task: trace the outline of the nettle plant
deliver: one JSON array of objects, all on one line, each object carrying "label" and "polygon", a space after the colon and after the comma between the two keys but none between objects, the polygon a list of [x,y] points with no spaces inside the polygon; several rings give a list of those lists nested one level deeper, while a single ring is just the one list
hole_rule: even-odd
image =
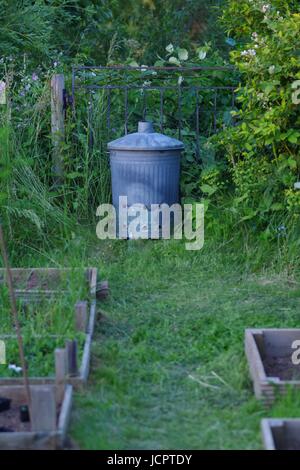
[{"label": "nettle plant", "polygon": [[299,46],[300,18],[298,1],[284,0],[263,1],[259,0],[230,0],[222,18],[229,35],[233,35],[238,43],[243,42],[242,47],[238,46],[231,54],[232,60],[241,73],[242,79],[238,94],[240,110],[236,113],[237,125],[222,137],[226,145],[232,170],[233,179],[236,189],[236,206],[242,210],[242,219],[251,219],[257,217],[265,223],[269,221],[270,215],[288,211],[294,217],[299,218],[300,208],[300,192],[294,191],[294,183],[299,179],[300,169],[300,154],[299,150],[300,136],[300,106],[295,99],[297,82],[300,78],[300,53]]}]

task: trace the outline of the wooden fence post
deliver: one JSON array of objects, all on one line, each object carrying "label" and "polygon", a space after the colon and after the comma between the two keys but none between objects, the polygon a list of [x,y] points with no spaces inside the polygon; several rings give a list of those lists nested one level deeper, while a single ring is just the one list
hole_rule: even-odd
[{"label": "wooden fence post", "polygon": [[76,330],[79,331],[86,332],[87,330],[88,310],[88,302],[86,301],[78,301],[75,305],[75,322]]},{"label": "wooden fence post", "polygon": [[63,173],[63,158],[62,147],[64,142],[65,132],[65,126],[64,119],[65,115],[64,106],[64,94],[65,86],[63,74],[57,74],[52,76],[51,83],[51,126],[53,149],[53,171],[55,184],[59,184],[62,183]]},{"label": "wooden fence post", "polygon": [[31,417],[32,431],[49,432],[56,430],[56,403],[54,389],[52,386],[36,386],[31,388],[32,402],[32,413]]},{"label": "wooden fence post", "polygon": [[77,356],[78,352],[77,341],[75,340],[67,340],[65,345],[67,361],[67,372],[70,377],[78,375],[78,358]]},{"label": "wooden fence post", "polygon": [[55,349],[55,362],[56,380],[57,402],[60,403],[62,402],[64,395],[66,382],[67,372],[67,365],[66,350],[64,349]]}]

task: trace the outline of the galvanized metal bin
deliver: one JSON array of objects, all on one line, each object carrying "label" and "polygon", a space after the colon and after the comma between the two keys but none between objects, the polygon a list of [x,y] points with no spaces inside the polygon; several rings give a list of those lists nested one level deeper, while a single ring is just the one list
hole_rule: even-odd
[{"label": "galvanized metal bin", "polygon": [[150,212],[152,204],[166,204],[171,205],[179,202],[180,155],[184,147],[182,142],[178,140],[159,133],[154,132],[153,126],[151,122],[139,122],[138,127],[138,132],[127,135],[109,143],[108,148],[110,152],[110,159],[112,183],[112,190],[113,204],[117,211],[119,207],[119,196],[127,196],[128,207],[137,204],[143,204]]}]

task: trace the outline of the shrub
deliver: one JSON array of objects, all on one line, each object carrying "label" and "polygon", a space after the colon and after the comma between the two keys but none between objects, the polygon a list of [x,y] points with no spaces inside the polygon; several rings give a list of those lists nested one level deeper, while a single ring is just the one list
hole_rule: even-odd
[{"label": "shrub", "polygon": [[235,203],[239,208],[243,219],[258,217],[265,227],[271,215],[277,211],[299,211],[299,198],[293,194],[293,186],[300,174],[300,155],[299,151],[300,135],[299,125],[300,123],[299,106],[292,101],[293,85],[300,77],[299,37],[300,29],[299,1],[283,0],[273,0],[268,2],[259,0],[230,0],[224,11],[223,19],[229,35],[234,35],[239,47],[231,53],[232,60],[241,73],[241,84],[238,90],[239,111],[234,114],[238,124],[221,137],[221,141],[226,147],[236,191]]}]

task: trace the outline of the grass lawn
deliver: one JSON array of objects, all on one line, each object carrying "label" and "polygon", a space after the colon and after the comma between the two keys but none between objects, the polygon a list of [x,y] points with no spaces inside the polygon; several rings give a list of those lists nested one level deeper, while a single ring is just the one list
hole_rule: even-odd
[{"label": "grass lawn", "polygon": [[97,266],[103,278],[109,279],[112,297],[100,306],[107,313],[99,320],[93,349],[92,370],[89,387],[84,393],[76,395],[71,428],[72,438],[84,449],[254,449],[261,448],[260,419],[268,416],[299,417],[300,397],[296,395],[279,400],[271,410],[265,410],[254,398],[244,352],[244,329],[248,327],[299,327],[300,297],[300,285],[287,275],[268,271],[253,272],[241,254],[208,244],[200,252],[187,252],[181,242],[143,241],[95,243],[90,246],[68,249],[64,255],[64,264],[79,263]]}]

